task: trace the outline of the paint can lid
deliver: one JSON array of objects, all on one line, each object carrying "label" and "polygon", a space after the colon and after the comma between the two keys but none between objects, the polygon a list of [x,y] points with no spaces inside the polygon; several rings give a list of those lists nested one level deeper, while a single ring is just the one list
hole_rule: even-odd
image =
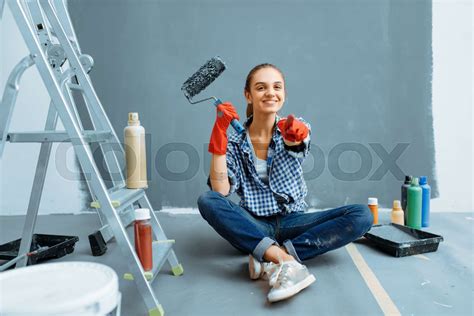
[{"label": "paint can lid", "polygon": [[[120,303],[118,274],[111,268],[103,264],[88,262],[71,261],[73,262],[56,262],[29,266],[2,272],[0,276],[0,283],[2,287],[2,301],[0,308],[0,315],[28,315],[32,314],[41,315],[109,315]],[[3,292],[3,288],[8,289]]]},{"label": "paint can lid", "polygon": [[425,176],[420,176],[419,180],[419,184],[422,185],[427,184],[427,177]]},{"label": "paint can lid", "polygon": [[150,215],[150,210],[147,208],[140,208],[135,210],[135,220],[146,220],[151,218]]},{"label": "paint can lid", "polygon": [[405,178],[405,184],[410,184],[412,180],[413,177],[409,175],[406,175]]},{"label": "paint can lid", "polygon": [[378,205],[378,199],[374,197],[369,197],[368,200],[368,205]]}]

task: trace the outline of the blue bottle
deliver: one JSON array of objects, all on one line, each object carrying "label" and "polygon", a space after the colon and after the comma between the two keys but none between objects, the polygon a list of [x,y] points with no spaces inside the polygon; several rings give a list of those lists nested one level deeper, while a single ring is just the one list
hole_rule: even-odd
[{"label": "blue bottle", "polygon": [[421,176],[420,179],[420,183],[419,183],[422,190],[422,227],[429,227],[430,208],[431,187],[427,184],[427,177],[425,176]]}]

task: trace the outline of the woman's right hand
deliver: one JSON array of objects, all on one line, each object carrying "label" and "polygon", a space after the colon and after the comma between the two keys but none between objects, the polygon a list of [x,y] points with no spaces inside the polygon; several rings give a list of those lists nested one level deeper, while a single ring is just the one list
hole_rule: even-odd
[{"label": "woman's right hand", "polygon": [[209,152],[214,154],[221,155],[225,155],[227,147],[227,136],[226,132],[232,120],[235,119],[239,120],[239,117],[235,108],[230,102],[225,102],[217,106],[216,112],[217,112],[214,126],[211,135],[210,143],[208,149]]}]

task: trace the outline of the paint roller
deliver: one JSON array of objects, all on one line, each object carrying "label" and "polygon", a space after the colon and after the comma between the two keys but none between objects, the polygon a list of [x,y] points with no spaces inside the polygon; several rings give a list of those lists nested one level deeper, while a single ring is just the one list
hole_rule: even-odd
[{"label": "paint roller", "polygon": [[[192,98],[210,85],[226,68],[224,63],[218,55],[209,60],[204,65],[200,67],[198,71],[185,81],[181,89],[188,100],[192,104],[203,102],[209,100],[214,100],[214,104],[216,107],[223,102],[214,96],[197,101],[193,101]],[[239,121],[234,118],[231,122],[232,127],[240,134],[245,130]]]}]

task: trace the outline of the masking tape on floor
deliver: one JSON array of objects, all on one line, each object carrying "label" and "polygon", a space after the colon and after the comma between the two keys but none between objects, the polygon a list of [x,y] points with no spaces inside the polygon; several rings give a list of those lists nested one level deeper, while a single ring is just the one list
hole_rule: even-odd
[{"label": "masking tape on floor", "polygon": [[402,315],[385,290],[382,286],[377,278],[353,243],[346,245],[345,247],[352,259],[377,302],[380,307],[385,315]]}]

